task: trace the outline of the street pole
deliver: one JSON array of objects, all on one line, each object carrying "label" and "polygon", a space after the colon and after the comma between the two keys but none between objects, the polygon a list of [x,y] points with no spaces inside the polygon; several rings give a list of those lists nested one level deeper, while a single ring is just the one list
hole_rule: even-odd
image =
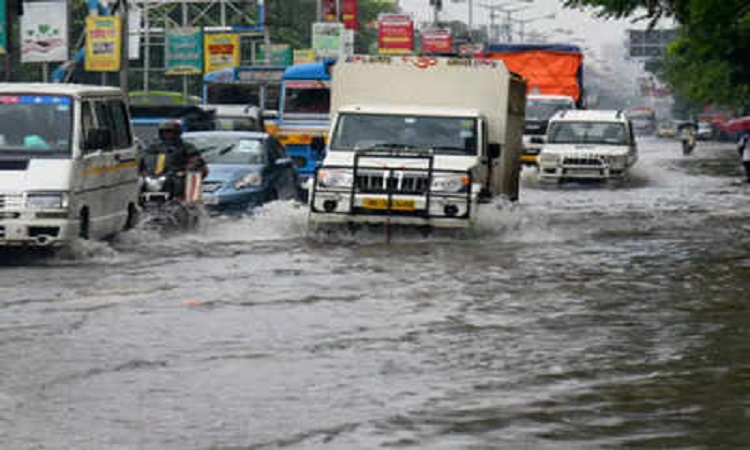
[{"label": "street pole", "polygon": [[128,4],[127,0],[121,0],[120,4],[121,26],[120,65],[119,82],[121,90],[127,100],[129,91],[129,33],[128,10]]},{"label": "street pole", "polygon": [[6,11],[6,37],[7,45],[5,57],[5,72],[4,77],[5,81],[11,81],[12,67],[13,41],[13,33],[12,24],[14,17],[14,12],[15,12],[11,6],[13,2],[7,0],[5,5]]},{"label": "street pole", "polygon": [[147,1],[144,5],[144,18],[143,23],[145,28],[144,33],[144,52],[143,75],[143,89],[146,96],[148,96],[150,87],[150,49],[151,45],[150,38],[150,28],[149,9],[150,5]]}]

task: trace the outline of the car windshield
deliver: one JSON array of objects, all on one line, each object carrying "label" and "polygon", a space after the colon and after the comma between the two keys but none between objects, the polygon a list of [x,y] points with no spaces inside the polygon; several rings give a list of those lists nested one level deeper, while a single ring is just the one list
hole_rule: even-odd
[{"label": "car windshield", "polygon": [[625,125],[619,122],[590,122],[558,121],[551,124],[548,131],[547,142],[555,144],[581,144],[588,143],[614,145],[628,145],[627,135]]},{"label": "car windshield", "polygon": [[526,104],[525,118],[532,120],[548,120],[556,112],[561,110],[572,109],[574,105],[571,101],[557,100],[551,100],[529,99]]},{"label": "car windshield", "polygon": [[10,153],[29,155],[34,157],[57,156],[61,154],[70,154],[71,149],[72,113],[72,101],[70,97],[64,96],[48,95],[0,94],[0,155]]},{"label": "car windshield", "polygon": [[230,136],[205,135],[201,136],[191,136],[185,135],[184,140],[196,146],[201,153],[208,164],[243,164],[258,165],[266,163],[264,139],[258,138]]},{"label": "car windshield", "polygon": [[340,116],[330,150],[348,150],[385,148],[390,149],[408,149],[433,150],[435,154],[452,155],[478,155],[477,122],[476,118],[391,115],[345,113]]},{"label": "car windshield", "polygon": [[297,113],[328,114],[330,109],[330,89],[326,82],[311,80],[309,81],[286,81],[285,88],[284,113]]}]

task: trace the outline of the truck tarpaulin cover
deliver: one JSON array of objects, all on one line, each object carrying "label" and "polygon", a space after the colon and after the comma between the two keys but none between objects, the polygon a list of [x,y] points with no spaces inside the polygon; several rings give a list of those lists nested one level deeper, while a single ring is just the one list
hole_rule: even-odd
[{"label": "truck tarpaulin cover", "polygon": [[527,81],[527,92],[532,93],[563,95],[568,95],[580,102],[581,96],[583,55],[579,47],[570,45],[556,45],[494,44],[486,48],[484,56],[488,58],[502,60],[510,71],[520,75]]}]

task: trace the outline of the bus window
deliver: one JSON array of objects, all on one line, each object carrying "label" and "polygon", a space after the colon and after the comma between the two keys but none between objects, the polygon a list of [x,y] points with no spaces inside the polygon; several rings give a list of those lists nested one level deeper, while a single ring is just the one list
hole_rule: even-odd
[{"label": "bus window", "polygon": [[330,109],[330,91],[329,87],[313,81],[314,82],[287,82],[285,93],[284,113],[318,113],[327,114]]}]

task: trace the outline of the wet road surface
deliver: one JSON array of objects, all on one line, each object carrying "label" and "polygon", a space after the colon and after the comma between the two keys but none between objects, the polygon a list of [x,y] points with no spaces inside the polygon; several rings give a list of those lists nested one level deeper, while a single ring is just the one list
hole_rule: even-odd
[{"label": "wet road surface", "polygon": [[131,231],[112,243],[79,242],[70,254],[52,258],[3,252],[0,268],[0,449],[118,449],[179,450],[424,448],[429,449],[741,449],[750,447],[750,206],[733,145],[701,142],[692,157],[681,157],[678,142],[645,138],[631,180],[621,185],[538,185],[533,169],[524,170],[521,205],[500,209],[488,204],[476,229],[464,236],[396,234],[390,246],[378,232],[308,237],[304,210],[288,203],[273,204],[249,220],[212,219],[200,233],[163,239],[145,231]]}]

